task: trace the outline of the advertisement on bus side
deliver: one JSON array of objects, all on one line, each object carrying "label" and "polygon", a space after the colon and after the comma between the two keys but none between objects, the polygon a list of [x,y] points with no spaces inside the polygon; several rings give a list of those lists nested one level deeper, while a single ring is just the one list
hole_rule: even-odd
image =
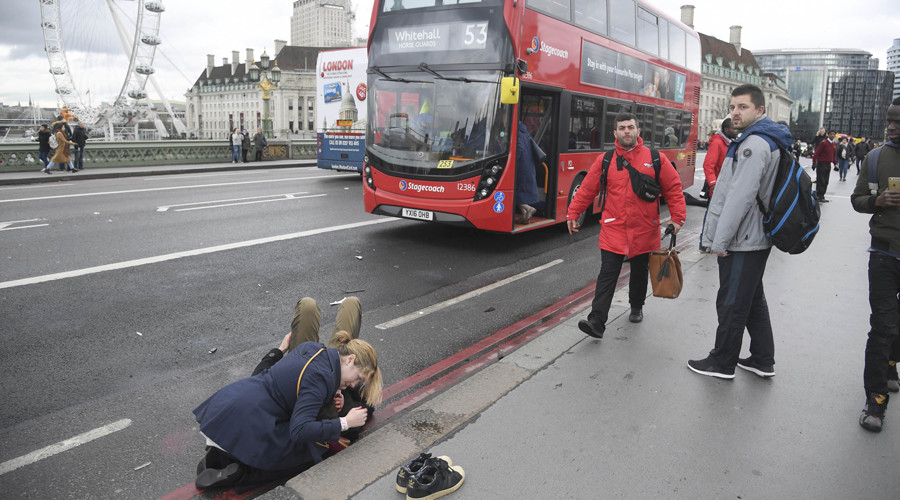
[{"label": "advertisement on bus side", "polygon": [[355,48],[325,51],[319,52],[317,64],[317,91],[316,114],[317,144],[317,164],[318,168],[362,172],[365,147],[365,134],[367,115],[367,54],[365,48]]}]

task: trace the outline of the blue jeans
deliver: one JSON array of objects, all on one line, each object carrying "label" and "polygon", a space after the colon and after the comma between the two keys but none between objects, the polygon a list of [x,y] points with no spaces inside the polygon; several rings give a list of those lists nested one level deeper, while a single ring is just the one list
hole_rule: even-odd
[{"label": "blue jeans", "polygon": [[239,162],[241,159],[241,152],[242,148],[240,145],[236,145],[232,147],[232,161],[235,162]]},{"label": "blue jeans", "polygon": [[83,149],[74,149],[74,156],[73,160],[75,169],[79,170],[83,169]]},{"label": "blue jeans", "polygon": [[839,167],[839,179],[845,180],[849,165],[849,161],[846,159],[838,159]]},{"label": "blue jeans", "polygon": [[49,166],[48,152],[39,152],[38,156],[40,161],[43,163],[45,169]]}]

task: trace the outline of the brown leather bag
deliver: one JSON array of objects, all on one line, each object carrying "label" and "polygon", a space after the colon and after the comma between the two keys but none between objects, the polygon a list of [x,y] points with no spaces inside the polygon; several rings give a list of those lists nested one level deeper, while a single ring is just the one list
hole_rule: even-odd
[{"label": "brown leather bag", "polygon": [[683,283],[683,278],[681,266],[677,250],[674,249],[676,238],[672,233],[669,247],[652,252],[649,257],[649,273],[653,292],[653,296],[657,297],[674,299],[678,297],[682,289]]}]

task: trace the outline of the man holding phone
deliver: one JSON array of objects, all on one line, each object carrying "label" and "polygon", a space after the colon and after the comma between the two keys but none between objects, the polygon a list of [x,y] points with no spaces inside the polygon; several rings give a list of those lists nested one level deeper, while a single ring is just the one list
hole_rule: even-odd
[{"label": "man holding phone", "polygon": [[[851,200],[854,209],[859,212],[873,214],[869,224],[871,237],[868,274],[869,279],[870,327],[865,353],[864,386],[866,397],[866,405],[860,416],[859,423],[863,428],[875,432],[881,432],[889,397],[888,392],[900,392],[900,385],[896,364],[900,357],[900,267],[900,98],[896,98],[888,108],[886,118],[886,129],[889,139],[877,154],[877,162],[873,163],[874,152],[869,152],[864,161]],[[877,185],[868,183],[868,171],[877,168]]]}]

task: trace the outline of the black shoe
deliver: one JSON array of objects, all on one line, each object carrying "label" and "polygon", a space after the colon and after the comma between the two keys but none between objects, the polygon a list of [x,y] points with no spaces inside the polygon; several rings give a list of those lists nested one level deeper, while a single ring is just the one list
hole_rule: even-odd
[{"label": "black shoe", "polygon": [[642,308],[632,308],[629,317],[629,321],[633,323],[640,323],[643,319]]},{"label": "black shoe", "polygon": [[198,489],[206,489],[216,487],[230,487],[237,483],[243,475],[243,471],[239,463],[232,463],[221,469],[206,469],[200,473],[194,483]]},{"label": "black shoe", "polygon": [[831,201],[829,200],[828,200],[823,197],[818,199],[819,203],[827,203]]},{"label": "black shoe", "polygon": [[882,430],[885,411],[889,400],[889,396],[873,393],[866,399],[866,405],[860,416],[859,423],[862,427],[870,431],[879,432]]},{"label": "black shoe", "polygon": [[[431,459],[431,454],[421,453],[417,457],[402,465],[398,471],[396,478],[396,490],[401,493],[406,494],[409,481],[413,476],[421,470],[427,460]],[[446,462],[448,466],[452,466],[452,462],[450,458],[446,456],[441,456],[437,458]]]},{"label": "black shoe", "polygon": [[605,326],[598,327],[588,320],[579,320],[578,325],[579,329],[588,335],[595,338],[602,339],[605,330]]},{"label": "black shoe", "polygon": [[733,367],[729,368],[722,367],[717,364],[709,357],[701,360],[689,360],[687,363],[688,368],[694,372],[703,375],[725,379],[734,379],[735,377]]},{"label": "black shoe", "polygon": [[764,365],[757,362],[751,357],[743,358],[738,360],[737,366],[741,368],[757,375],[760,377],[767,378],[775,376],[774,365]]},{"label": "black shoe", "polygon": [[440,458],[432,458],[427,460],[419,472],[409,479],[407,485],[407,500],[432,500],[456,491],[464,481],[465,473],[461,466],[451,466]]},{"label": "black shoe", "polygon": [[889,367],[887,381],[887,388],[889,392],[900,392],[900,377],[898,377],[898,373],[896,363],[896,361],[889,361]]}]

